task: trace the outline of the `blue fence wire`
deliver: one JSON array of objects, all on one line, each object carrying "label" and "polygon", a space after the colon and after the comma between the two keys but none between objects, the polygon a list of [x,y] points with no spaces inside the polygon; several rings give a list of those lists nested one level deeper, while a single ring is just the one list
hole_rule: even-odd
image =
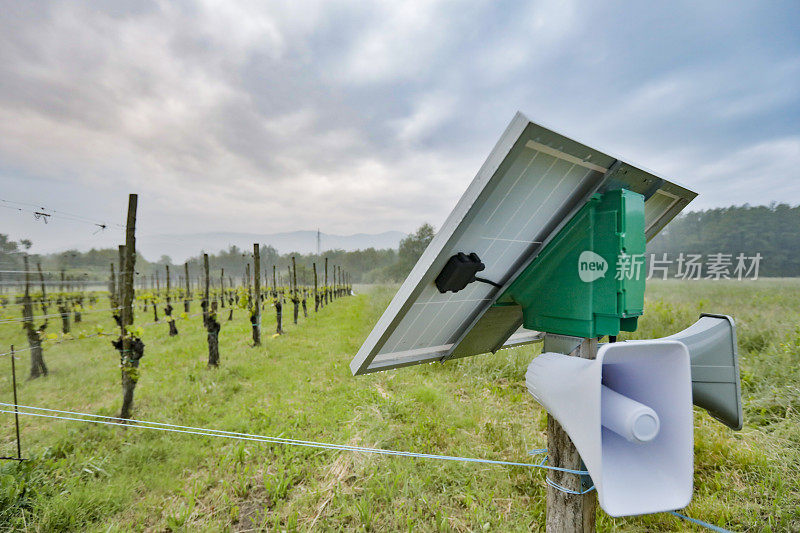
[{"label": "blue fence wire", "polygon": [[[577,475],[587,475],[589,471],[564,468],[546,465],[547,455],[538,463],[530,463],[423,453],[350,445],[345,445],[237,432],[132,419],[125,419],[79,412],[62,410],[0,402],[0,413],[16,414],[51,419],[56,419],[132,428],[144,429],[247,441],[289,445],[335,450],[367,453],[383,455],[487,464],[501,466],[517,466],[564,472]],[[669,511],[672,515],[719,533],[733,533],[728,530],[687,516],[675,511]],[[571,494],[580,495],[585,494],[595,489],[594,485],[582,492],[571,490],[559,485],[546,477],[547,484],[561,491]],[[527,452],[531,455],[546,454],[547,449],[537,449]]]}]

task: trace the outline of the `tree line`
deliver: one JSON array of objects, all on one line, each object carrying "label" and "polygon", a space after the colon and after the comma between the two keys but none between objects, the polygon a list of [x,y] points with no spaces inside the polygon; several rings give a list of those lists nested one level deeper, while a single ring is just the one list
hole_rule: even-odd
[{"label": "tree line", "polygon": [[715,254],[729,254],[734,258],[741,253],[750,257],[761,254],[759,276],[772,277],[800,277],[800,205],[793,207],[787,204],[774,203],[768,206],[754,206],[746,205],[687,212],[677,217],[647,245],[647,252],[661,258],[665,253],[669,259],[675,260],[682,254],[702,254],[705,258]]},{"label": "tree line", "polygon": [[[677,260],[679,254],[732,254],[762,255],[759,276],[786,277],[800,276],[800,207],[774,203],[767,206],[735,206],[688,212],[679,215],[648,245],[647,253],[661,256],[666,253],[670,259]],[[426,223],[402,240],[398,249],[330,250],[321,255],[292,253],[281,254],[272,246],[262,245],[259,252],[264,265],[276,265],[282,274],[291,265],[291,258],[296,256],[299,279],[310,282],[312,274],[307,264],[319,263],[326,257],[351,273],[353,283],[399,282],[404,279],[434,235],[434,228]],[[38,256],[30,255],[31,264],[40,263],[45,271],[66,271],[69,277],[69,270],[96,271],[99,279],[103,279],[109,263],[117,259],[117,249],[94,249],[87,252],[73,250]],[[22,252],[31,247],[30,241],[15,242],[0,233],[0,270],[22,269]],[[241,278],[242,258],[251,251],[232,246],[225,250],[209,254],[210,260],[231,275]],[[152,262],[136,253],[137,271],[146,277],[162,271],[165,265],[173,266],[171,258],[164,256]],[[203,254],[188,259],[194,272],[202,271]],[[4,276],[0,272],[0,288]]]},{"label": "tree line", "polygon": [[[276,265],[279,277],[285,277],[288,269],[292,268],[292,257],[296,259],[298,279],[301,285],[310,284],[314,276],[310,266],[315,263],[321,265],[326,259],[351,274],[350,283],[402,282],[434,235],[434,228],[427,223],[402,240],[398,249],[382,249],[368,248],[363,250],[349,251],[338,249],[325,251],[320,254],[280,253],[270,245],[261,245],[259,251],[262,265]],[[49,254],[28,254],[31,265],[40,264],[43,270],[57,278],[60,271],[65,271],[69,282],[72,271],[80,271],[84,276],[88,271],[94,279],[105,282],[109,263],[118,261],[118,250],[110,248],[83,252],[72,250]],[[213,264],[238,280],[242,280],[245,273],[242,269],[243,258],[252,256],[252,251],[231,246],[226,250],[207,254]],[[0,234],[0,270],[23,270],[22,258],[31,246],[30,241],[12,241],[5,234]],[[177,270],[183,270],[183,263],[175,265],[170,257],[164,255],[156,261],[149,261],[137,251],[135,258],[137,275],[141,278],[152,278],[151,286],[155,286],[155,275],[162,275],[167,265]],[[197,273],[202,272],[204,258],[202,253],[187,260],[191,271]],[[0,272],[0,289],[5,281],[18,280],[19,276]],[[198,284],[199,274],[192,279],[192,285]],[[71,279],[76,282],[83,280]]]}]

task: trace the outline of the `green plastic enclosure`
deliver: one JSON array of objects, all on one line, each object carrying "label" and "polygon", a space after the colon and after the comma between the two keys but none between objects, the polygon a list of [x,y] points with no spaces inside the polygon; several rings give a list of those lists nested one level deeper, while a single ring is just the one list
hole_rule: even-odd
[{"label": "green plastic enclosure", "polygon": [[626,189],[618,189],[593,196],[498,299],[494,306],[520,305],[523,312],[523,325],[526,329],[580,337],[596,337],[606,335],[617,335],[621,331],[636,331],[638,317],[643,313],[646,274],[644,260],[646,242],[644,196]]}]

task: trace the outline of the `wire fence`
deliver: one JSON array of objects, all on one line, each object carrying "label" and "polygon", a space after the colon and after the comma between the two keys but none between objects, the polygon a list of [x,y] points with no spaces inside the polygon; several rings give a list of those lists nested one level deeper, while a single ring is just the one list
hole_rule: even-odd
[{"label": "wire fence", "polygon": [[[115,308],[98,309],[78,310],[82,314],[88,314],[93,313],[115,311],[121,309],[121,307],[117,307]],[[51,313],[53,314],[41,315],[35,315],[30,318],[32,319],[38,319],[57,318],[62,316],[62,313]],[[5,324],[17,322],[23,322],[29,320],[23,317],[21,318],[12,318],[0,319],[0,324]]]},{"label": "wire fence", "polygon": [[[563,472],[579,476],[588,475],[588,471],[571,469],[546,465],[547,456],[537,463],[425,453],[361,446],[340,444],[230,431],[160,422],[106,416],[80,412],[0,402],[0,413],[28,416],[47,419],[140,429],[240,441],[304,447],[337,451],[446,461],[509,467],[521,467]],[[731,533],[730,531],[706,522],[686,516],[675,511],[668,511],[674,516],[719,533]],[[594,486],[581,492],[566,489],[546,478],[547,484],[563,492],[580,495],[594,490]],[[548,449],[538,449],[527,452],[532,455],[546,454]]]}]

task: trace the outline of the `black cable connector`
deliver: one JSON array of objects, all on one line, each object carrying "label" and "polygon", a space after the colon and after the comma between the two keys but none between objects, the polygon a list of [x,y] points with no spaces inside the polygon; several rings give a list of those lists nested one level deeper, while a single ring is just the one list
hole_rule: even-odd
[{"label": "black cable connector", "polygon": [[502,286],[492,281],[482,278],[476,276],[477,273],[484,270],[485,266],[476,253],[467,254],[460,252],[450,258],[434,282],[441,294],[449,291],[454,293],[463,289],[469,284],[475,281],[486,283],[501,289]]}]

